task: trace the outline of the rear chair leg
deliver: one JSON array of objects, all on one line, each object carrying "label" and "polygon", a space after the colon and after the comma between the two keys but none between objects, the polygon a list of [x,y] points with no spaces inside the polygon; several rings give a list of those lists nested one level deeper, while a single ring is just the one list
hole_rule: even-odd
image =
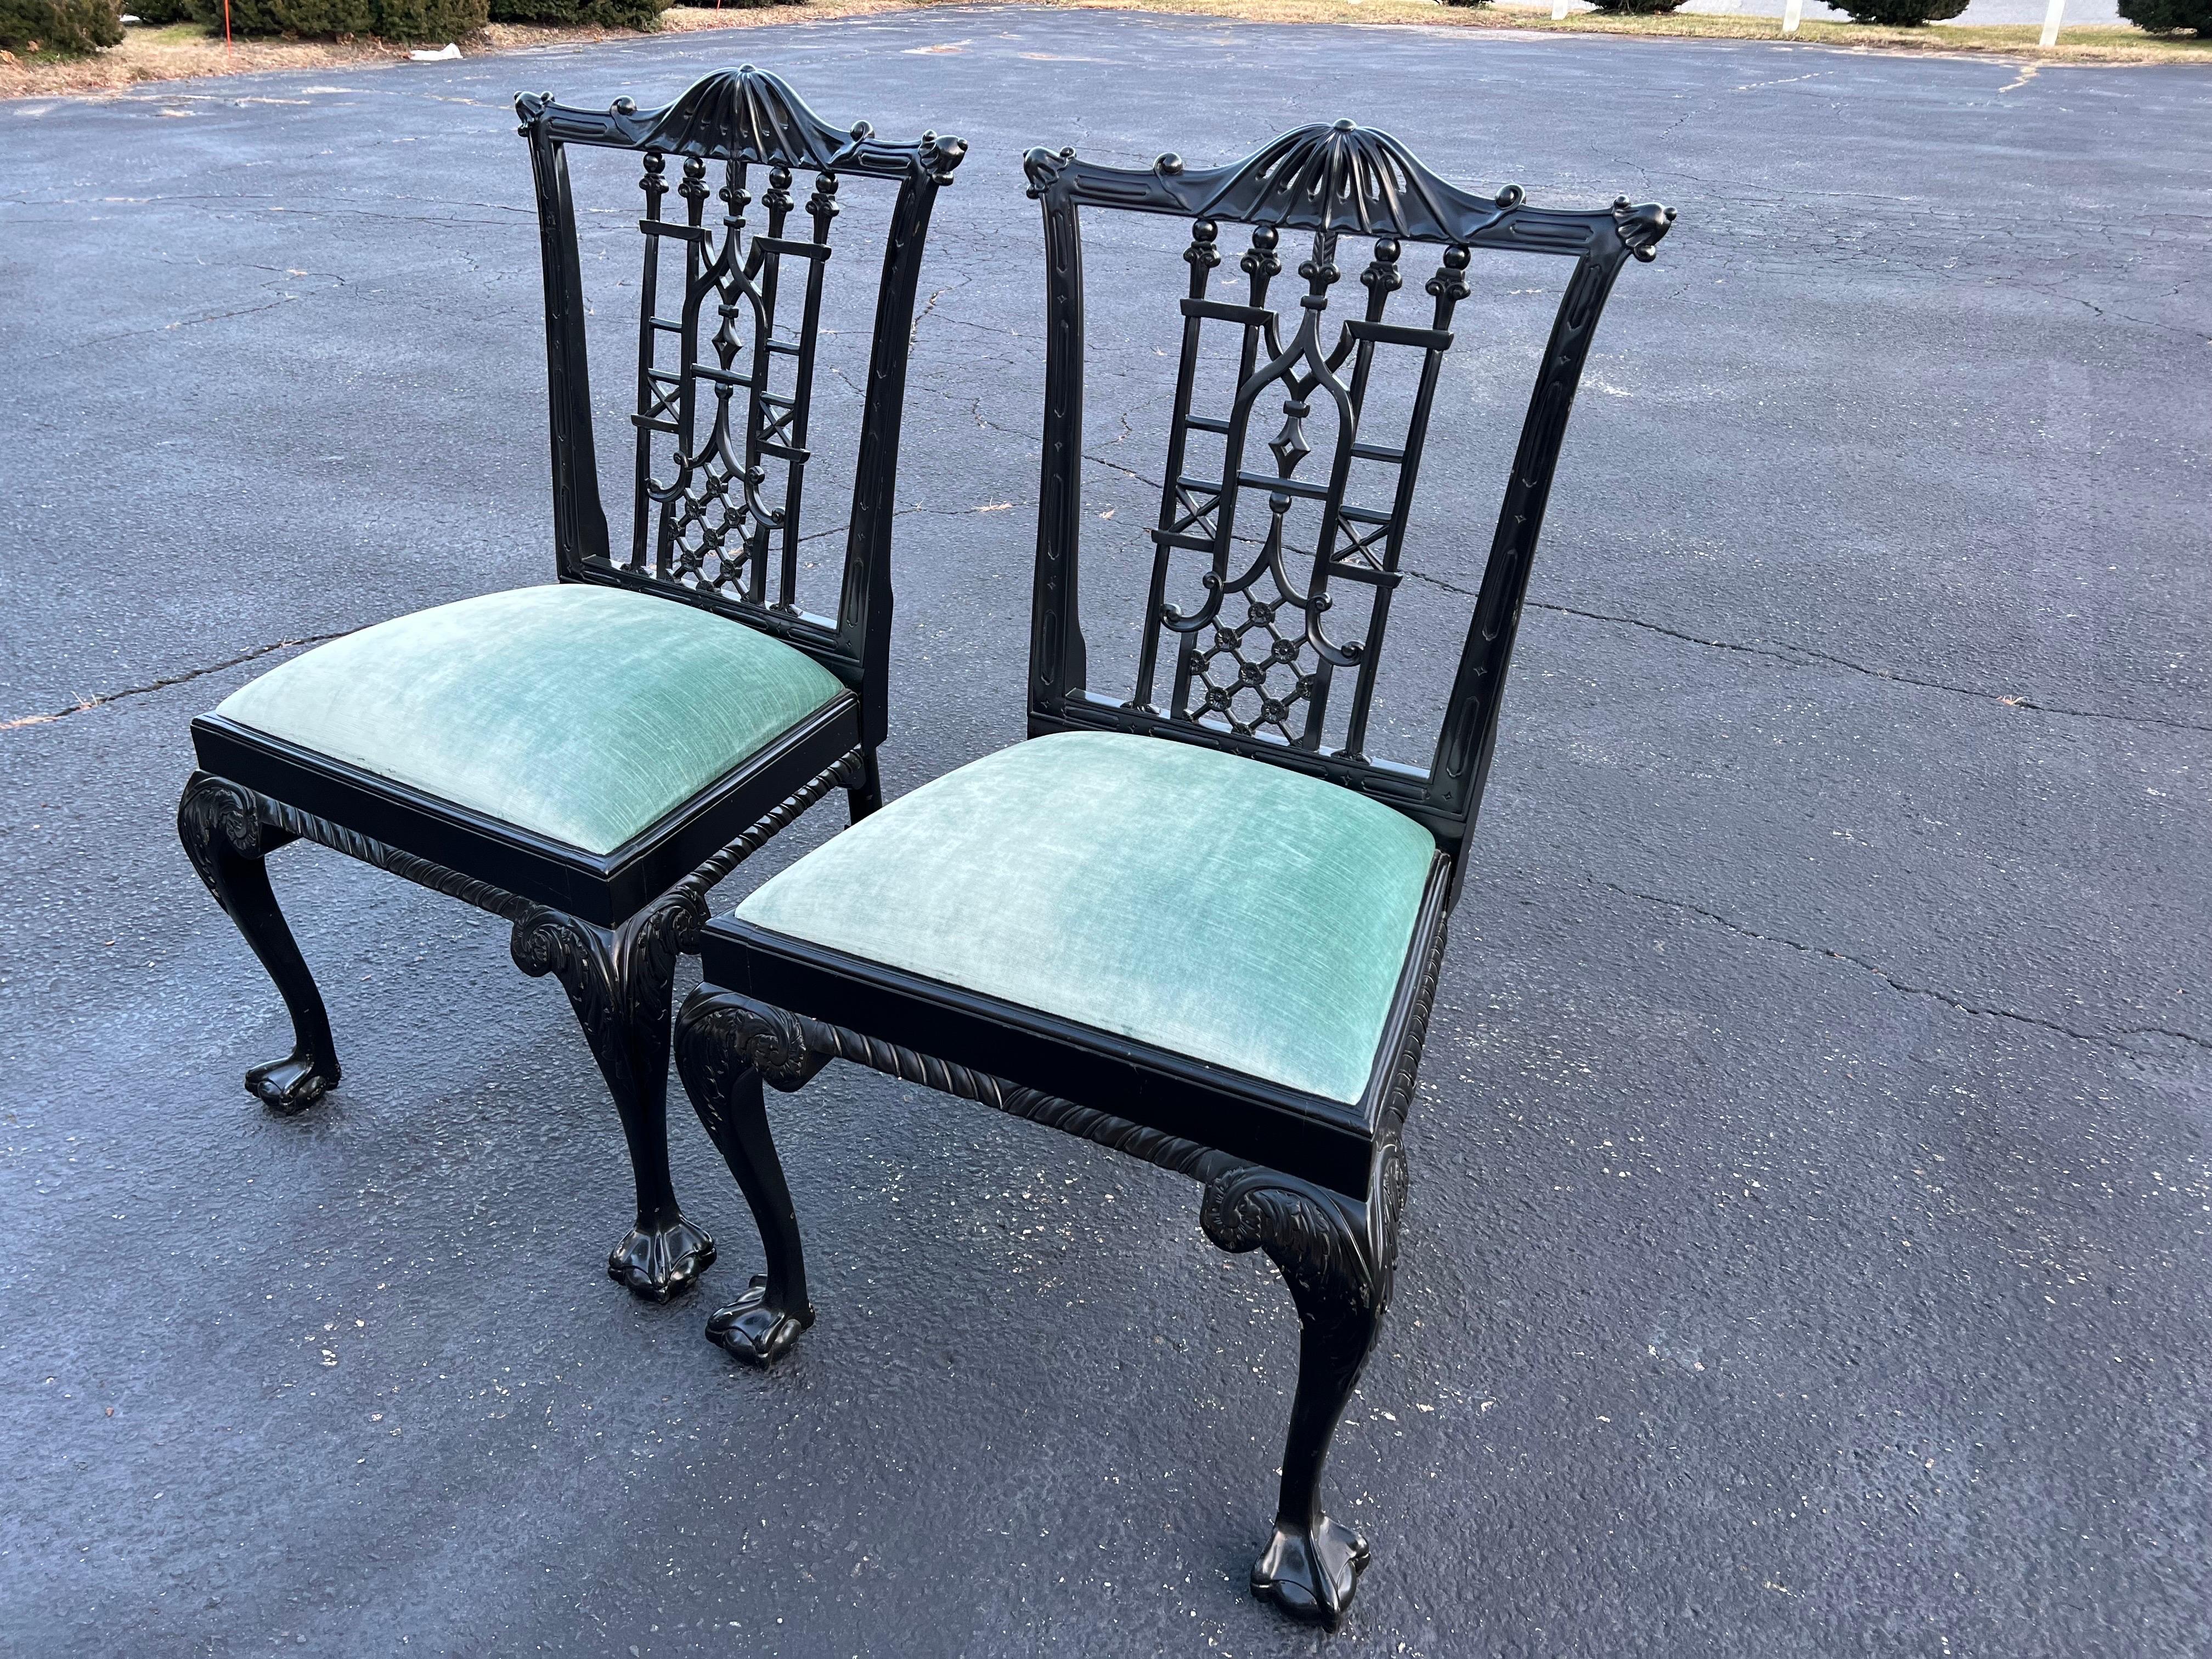
[{"label": "rear chair leg", "polygon": [[1300,1366],[1283,1460],[1278,1510],[1271,1540],[1251,1571],[1252,1590],[1295,1617],[1334,1627],[1341,1621],[1371,1553],[1364,1538],[1322,1510],[1319,1482],[1333,1437],[1372,1351],[1391,1287],[1405,1176],[1401,1149],[1387,1142],[1367,1203],[1259,1167],[1237,1169],[1209,1183],[1202,1203],[1201,1223],[1212,1242],[1233,1253],[1263,1248],[1276,1263],[1296,1302],[1301,1325]]},{"label": "rear chair leg", "polygon": [[303,1110],[338,1082],[341,1073],[324,1002],[270,887],[264,858],[293,838],[262,823],[252,795],[238,786],[205,773],[194,772],[178,806],[178,830],[183,846],[203,881],[245,937],[274,982],[291,1016],[295,1034],[294,1050],[286,1059],[252,1069],[245,1078],[247,1090],[276,1114],[289,1115]]},{"label": "rear chair leg", "polygon": [[532,977],[555,973],[562,983],[617,1107],[629,1147],[637,1197],[636,1223],[610,1252],[608,1274],[642,1299],[664,1303],[689,1288],[715,1258],[714,1241],[682,1216],[673,1189],[665,1122],[673,976],[681,933],[692,916],[684,901],[663,899],[611,932],[546,907],[533,908],[516,921],[510,946],[516,965]]},{"label": "rear chair leg", "polygon": [[881,781],[876,749],[870,744],[862,750],[860,779],[848,788],[849,823],[856,823],[879,809],[883,803]]},{"label": "rear chair leg", "polygon": [[[806,1289],[802,1244],[791,1197],[767,1121],[760,1060],[774,1066],[778,1087],[795,1090],[822,1062],[805,1054],[773,1012],[726,991],[703,985],[688,998],[677,1020],[678,1067],[695,1109],[741,1187],[761,1234],[768,1267],[734,1303],[712,1315],[706,1329],[708,1338],[742,1360],[763,1367],[782,1356],[815,1319]],[[777,1046],[764,1054],[756,1046],[765,1040]]]}]

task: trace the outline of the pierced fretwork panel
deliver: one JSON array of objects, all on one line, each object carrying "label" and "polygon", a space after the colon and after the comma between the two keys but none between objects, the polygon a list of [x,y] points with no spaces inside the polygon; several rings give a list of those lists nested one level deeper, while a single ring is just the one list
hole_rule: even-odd
[{"label": "pierced fretwork panel", "polygon": [[[795,614],[809,422],[824,280],[840,182],[833,171],[816,173],[810,187],[796,183],[792,168],[684,157],[675,189],[682,216],[665,216],[668,157],[648,149],[642,172],[644,258],[636,380],[635,510],[626,568],[743,603]],[[758,228],[748,218],[751,185],[764,173]]]},{"label": "pierced fretwork panel", "polygon": [[[1288,255],[1276,228],[1258,226],[1242,252],[1224,251],[1218,221],[1199,217],[1184,257],[1190,272],[1160,509],[1151,536],[1156,550],[1133,702],[1237,732],[1320,750],[1340,676],[1350,682],[1340,754],[1360,757],[1429,417],[1455,308],[1467,295],[1468,246],[1446,245],[1432,275],[1417,275],[1421,310],[1395,321],[1386,313],[1407,280],[1399,238],[1368,239],[1364,265],[1350,258],[1349,238],[1332,228],[1313,233],[1294,273],[1304,287],[1294,308],[1270,304]],[[1390,375],[1410,389],[1404,423],[1370,421],[1370,394]],[[1347,266],[1357,266],[1358,289],[1348,301],[1341,288]],[[1226,386],[1219,371],[1224,341],[1234,361]]]}]

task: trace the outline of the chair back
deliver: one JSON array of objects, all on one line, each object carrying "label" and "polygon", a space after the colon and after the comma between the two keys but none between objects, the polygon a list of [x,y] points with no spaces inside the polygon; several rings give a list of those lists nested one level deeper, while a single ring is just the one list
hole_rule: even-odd
[{"label": "chair back", "polygon": [[[626,98],[603,112],[565,107],[547,94],[519,95],[515,105],[532,158],[544,261],[556,558],[561,580],[602,582],[664,594],[730,616],[805,650],[860,690],[865,738],[883,739],[891,595],[889,550],[904,386],[920,266],[933,200],[965,155],[964,142],[929,133],[910,144],[878,141],[866,122],[840,130],[817,116],[777,76],[749,65],[702,77],[665,108],[641,112]],[[853,177],[896,187],[883,256],[836,616],[810,615],[798,603],[802,520],[824,280],[843,181]],[[592,432],[581,265],[566,150],[572,144],[641,152],[642,268],[637,320],[631,512],[623,544],[613,544],[601,500]]]},{"label": "chair back", "polygon": [[[1038,148],[1024,158],[1030,189],[1044,212],[1048,308],[1042,478],[1033,603],[1030,705],[1031,734],[1072,729],[1123,729],[1222,748],[1352,786],[1417,817],[1456,860],[1469,833],[1488,768],[1501,690],[1565,425],[1599,314],[1626,260],[1651,258],[1674,213],[1656,204],[1568,212],[1528,206],[1518,185],[1481,198],[1438,178],[1391,136],[1345,121],[1295,129],[1234,165],[1194,170],[1170,153],[1147,169],[1107,167]],[[1371,702],[1439,378],[1475,250],[1553,254],[1575,260],[1543,354],[1438,742],[1425,771],[1366,754]],[[1085,318],[1082,210],[1178,216],[1192,221],[1180,353],[1134,686],[1126,699],[1090,691],[1078,602],[1082,502]],[[1373,392],[1389,375],[1403,377],[1404,427],[1380,435],[1362,423]],[[1232,385],[1202,397],[1207,331],[1224,332],[1237,365]],[[1317,454],[1307,425],[1324,403],[1334,434]],[[1367,256],[1347,299],[1339,289],[1357,246]],[[1438,249],[1433,269],[1407,268],[1420,246]],[[1227,246],[1229,228],[1249,228],[1246,247]]]}]

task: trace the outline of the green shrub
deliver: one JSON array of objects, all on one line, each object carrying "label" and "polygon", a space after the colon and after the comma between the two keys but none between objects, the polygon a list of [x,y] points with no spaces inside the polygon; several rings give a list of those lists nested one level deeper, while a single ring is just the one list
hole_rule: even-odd
[{"label": "green shrub", "polygon": [[1491,0],[1442,0],[1447,5],[1468,7],[1486,7],[1491,3]]},{"label": "green shrub", "polygon": [[[293,33],[306,36],[329,36],[371,33],[372,0],[229,0],[228,27],[237,35]],[[224,0],[189,0],[194,19],[219,31],[226,27]]]},{"label": "green shrub", "polygon": [[113,0],[0,0],[0,48],[21,52],[76,54],[118,45],[123,38],[119,9]]},{"label": "green shrub", "polygon": [[660,26],[660,14],[675,0],[491,0],[490,16],[494,21],[630,28],[646,32],[657,31]]},{"label": "green shrub", "polygon": [[489,21],[487,0],[374,0],[375,20],[371,31],[380,37],[394,40],[421,40],[433,45],[458,40],[483,29]]},{"label": "green shrub", "polygon": [[1683,3],[1685,0],[1595,0],[1600,11],[1609,14],[1652,15],[1672,12]]},{"label": "green shrub", "polygon": [[1929,21],[1957,18],[1966,9],[1968,0],[1827,0],[1830,3],[1846,12],[1855,22],[1896,27],[1916,27]]},{"label": "green shrub", "polygon": [[162,26],[192,20],[194,15],[190,0],[127,0],[121,9],[147,26]]},{"label": "green shrub", "polygon": [[2212,0],[2118,0],[2118,15],[2147,32],[2165,35],[2185,30],[2192,30],[2201,38],[2212,38]]},{"label": "green shrub", "polygon": [[[324,38],[345,35],[371,35],[392,40],[438,43],[457,40],[482,29],[488,21],[486,0],[229,0],[230,27],[236,35],[276,34]],[[223,26],[223,0],[190,0],[194,18],[218,30]]]}]

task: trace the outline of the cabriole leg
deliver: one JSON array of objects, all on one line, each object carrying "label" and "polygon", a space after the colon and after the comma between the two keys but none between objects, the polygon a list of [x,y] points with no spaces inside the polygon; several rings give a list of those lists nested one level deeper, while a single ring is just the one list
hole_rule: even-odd
[{"label": "cabriole leg", "polygon": [[533,977],[555,973],[563,986],[615,1103],[628,1144],[638,1201],[635,1224],[609,1255],[609,1274],[641,1298],[663,1303],[690,1287],[715,1257],[714,1240],[680,1214],[669,1168],[666,1112],[672,983],[680,933],[690,913],[665,900],[611,932],[544,907],[527,911],[515,924],[510,949],[519,968]]},{"label": "cabriole leg", "polygon": [[273,981],[289,1012],[295,1033],[293,1051],[286,1059],[248,1071],[245,1086],[271,1110],[286,1116],[304,1110],[339,1080],[341,1074],[324,1002],[270,887],[264,855],[292,839],[262,823],[251,793],[224,780],[195,771],[179,804],[178,827],[182,845],[204,882],[240,931]]},{"label": "cabriole leg", "polygon": [[1343,1617],[1370,1558],[1369,1546],[1354,1530],[1323,1513],[1320,1477],[1334,1433],[1373,1348],[1390,1291],[1404,1176],[1402,1159],[1395,1144],[1384,1148],[1375,1191],[1366,1204],[1264,1169],[1243,1168],[1215,1179],[1206,1188],[1201,1218],[1208,1236],[1224,1249],[1238,1252],[1262,1248],[1276,1263],[1296,1302],[1301,1325],[1300,1367],[1285,1451],[1274,1529],[1250,1577],[1253,1591],[1295,1617],[1335,1627]]},{"label": "cabriole leg", "polygon": [[725,992],[703,986],[688,999],[677,1021],[678,1066],[694,1109],[739,1183],[761,1233],[768,1267],[734,1303],[714,1313],[707,1326],[708,1338],[744,1362],[765,1366],[782,1356],[815,1319],[806,1290],[802,1245],[793,1206],[767,1121],[762,1075],[747,1055],[756,1022],[747,1017],[751,1006]]}]

